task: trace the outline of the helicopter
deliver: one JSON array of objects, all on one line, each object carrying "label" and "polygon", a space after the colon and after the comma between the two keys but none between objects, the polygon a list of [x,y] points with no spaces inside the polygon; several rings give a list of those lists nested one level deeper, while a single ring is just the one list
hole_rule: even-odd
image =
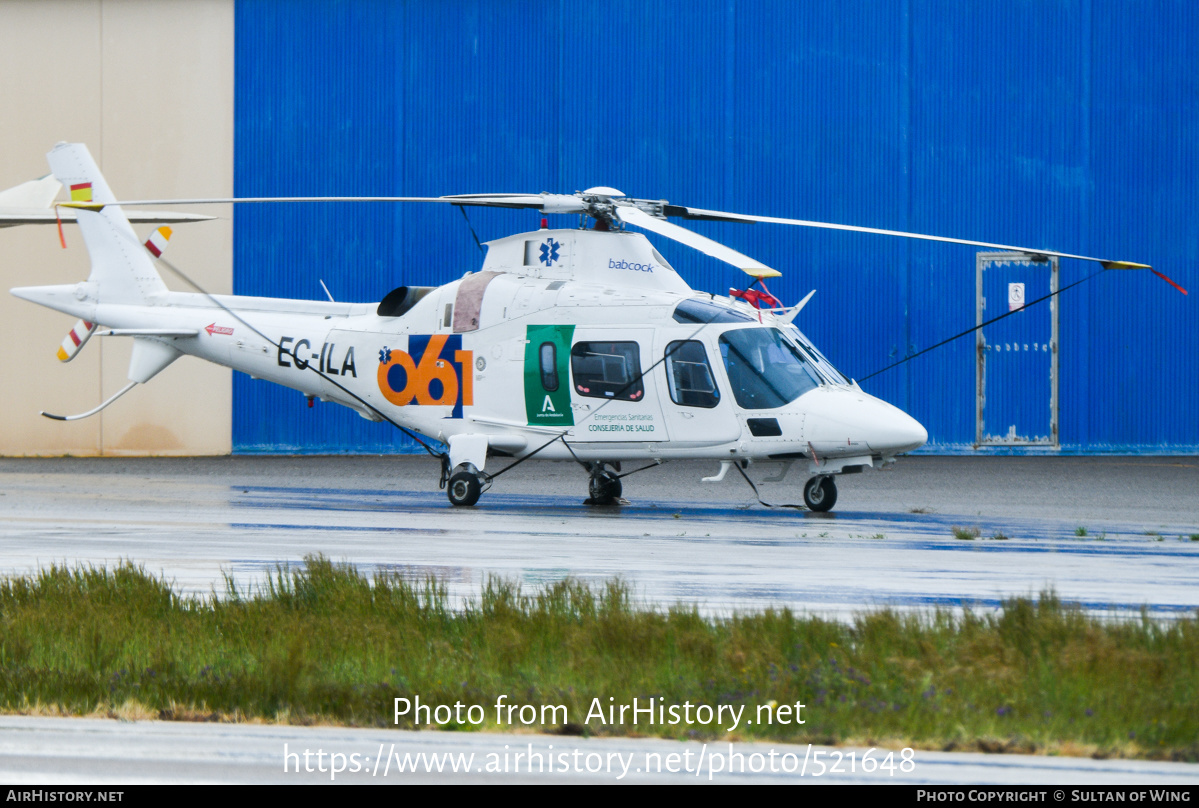
[{"label": "helicopter", "polygon": [[[717,460],[716,481],[755,462],[780,463],[779,482],[797,462],[808,471],[802,499],[809,510],[826,513],[837,503],[836,477],[886,467],[927,441],[927,429],[901,409],[870,395],[836,368],[794,323],[814,292],[788,307],[768,292],[765,281],[782,273],[728,247],[666,220],[672,218],[805,226],[965,244],[1024,253],[1039,261],[1055,256],[1094,261],[1113,269],[1150,268],[1144,264],[896,231],[709,210],[626,196],[614,187],[595,187],[572,194],[491,194],[432,197],[307,197],[118,201],[84,144],[59,143],[46,155],[55,179],[72,189],[72,201],[58,204],[73,213],[89,251],[92,272],[81,284],[13,288],[13,295],[81,319],[60,348],[59,359],[71,360],[92,333],[133,339],[127,386],[90,412],[67,416],[42,414],[62,421],[89,417],[186,354],[300,391],[308,399],[338,403],[373,421],[388,422],[412,437],[441,462],[441,482],[452,506],[474,506],[498,476],[529,457],[575,461],[588,472],[588,505],[623,504],[621,478],[671,459]],[[122,206],[269,201],[362,201],[411,202],[537,210],[544,214],[579,214],[579,228],[535,230],[489,241],[482,266],[438,287],[400,286],[375,303],[298,300],[169,291],[154,266],[156,261],[190,282],[163,254],[171,230],[159,227],[145,243],[135,235]],[[644,235],[631,226],[681,243],[740,269],[752,279],[749,287],[722,296],[693,290]],[[622,463],[647,463],[624,473]]]}]

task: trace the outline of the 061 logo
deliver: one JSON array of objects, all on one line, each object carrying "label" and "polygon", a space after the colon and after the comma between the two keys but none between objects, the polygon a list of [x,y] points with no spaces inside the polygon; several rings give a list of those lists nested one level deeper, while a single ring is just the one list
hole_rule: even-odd
[{"label": "061 logo", "polygon": [[378,386],[385,399],[397,406],[453,406],[452,418],[461,418],[463,405],[473,405],[472,372],[473,352],[461,350],[461,335],[409,336],[407,351],[385,347],[379,351]]}]

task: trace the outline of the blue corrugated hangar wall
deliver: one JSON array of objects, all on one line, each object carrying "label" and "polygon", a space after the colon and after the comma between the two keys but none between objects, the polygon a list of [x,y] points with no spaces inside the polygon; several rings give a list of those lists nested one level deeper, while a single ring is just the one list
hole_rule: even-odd
[{"label": "blue corrugated hangar wall", "polygon": [[[1103,0],[944,0],[645,2],[442,0],[435,2],[291,2],[239,0],[236,15],[236,194],[241,195],[435,195],[476,192],[565,192],[598,185],[690,206],[913,231],[1149,262],[1192,290],[1199,286],[1199,3]],[[1147,272],[1108,271],[1061,295],[1060,433],[1063,452],[1177,453],[1199,450],[1199,299],[1183,296]],[[859,378],[975,324],[975,248],[767,225],[687,224],[784,272],[770,289],[789,303],[817,288],[800,325],[847,375]],[[241,294],[322,299],[321,278],[338,300],[375,301],[398,285],[437,285],[478,267],[482,257],[460,212],[452,207],[348,205],[241,205],[235,215],[235,292]],[[308,409],[299,394],[236,374],[233,446],[240,452],[405,452],[414,446],[394,430],[331,404]],[[905,409],[929,427],[931,452],[969,451],[975,435],[975,345],[968,337],[868,380],[865,389]],[[745,278],[730,267],[653,236],[656,245],[696,289],[722,294]],[[470,219],[483,241],[539,226],[536,213],[472,209]],[[1062,286],[1097,271],[1094,264],[1065,260]],[[558,216],[549,226],[574,227],[575,217]]]}]

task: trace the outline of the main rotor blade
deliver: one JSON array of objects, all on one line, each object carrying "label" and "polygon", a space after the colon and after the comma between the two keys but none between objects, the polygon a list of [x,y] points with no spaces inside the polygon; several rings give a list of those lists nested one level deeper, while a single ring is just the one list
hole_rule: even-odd
[{"label": "main rotor blade", "polygon": [[619,204],[615,209],[616,215],[625,223],[637,226],[679,242],[736,267],[756,278],[780,277],[781,273],[743,254],[694,232],[655,217],[635,207]]},{"label": "main rotor blade", "polygon": [[587,212],[590,208],[577,195],[547,194],[534,195],[508,194],[476,194],[452,195],[438,198],[438,201],[444,201],[458,205],[483,206],[509,208],[537,209],[545,213],[555,213],[570,214]]},{"label": "main rotor blade", "polygon": [[[477,206],[516,209],[535,209],[547,213],[574,214],[588,212],[588,207],[578,196],[554,194],[465,194],[436,197],[260,197],[234,198],[205,198],[162,200],[137,200],[108,203],[129,206],[160,204],[205,204],[301,202],[430,202],[463,206]],[[67,207],[97,210],[103,205],[95,203],[81,202],[77,203],[61,203]]]},{"label": "main rotor blade", "polygon": [[[57,215],[52,211],[24,211],[20,212],[0,211],[0,227],[36,224],[55,224],[59,222],[75,222],[77,217],[76,210],[62,210]],[[213,220],[217,217],[198,214],[167,212],[144,212],[128,214],[127,218],[133,223],[180,223]],[[61,206],[67,203],[60,203]]]},{"label": "main rotor blade", "polygon": [[83,202],[60,202],[59,207],[93,210],[98,210],[107,205],[132,206],[185,204],[189,205],[210,204],[291,202],[434,202],[461,205],[507,207],[526,207],[541,208],[545,199],[538,195],[471,195],[432,197],[370,197],[362,196],[340,197],[266,197],[127,200],[105,203]]},{"label": "main rotor blade", "polygon": [[785,218],[749,215],[670,205],[666,208],[666,215],[689,219],[757,223],[770,223],[892,236],[930,241],[967,245],[1027,254],[1033,256],[1068,258],[1097,262],[1108,269],[1151,269],[1150,265],[1126,261],[1120,261],[1033,248],[959,239],[908,232]]}]

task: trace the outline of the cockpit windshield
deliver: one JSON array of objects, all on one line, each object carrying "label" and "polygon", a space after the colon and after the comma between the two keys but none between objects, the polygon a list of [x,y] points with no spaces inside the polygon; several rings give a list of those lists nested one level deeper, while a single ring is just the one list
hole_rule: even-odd
[{"label": "cockpit windshield", "polygon": [[738,405],[745,409],[768,409],[781,407],[820,385],[820,378],[798,349],[775,328],[746,328],[726,331],[719,339],[719,347],[732,390]]},{"label": "cockpit windshield", "polygon": [[837,384],[849,385],[850,381],[842,374],[832,364],[794,324],[783,325],[783,331],[789,338],[797,343],[800,347],[813,360],[819,373],[832,383]]}]

